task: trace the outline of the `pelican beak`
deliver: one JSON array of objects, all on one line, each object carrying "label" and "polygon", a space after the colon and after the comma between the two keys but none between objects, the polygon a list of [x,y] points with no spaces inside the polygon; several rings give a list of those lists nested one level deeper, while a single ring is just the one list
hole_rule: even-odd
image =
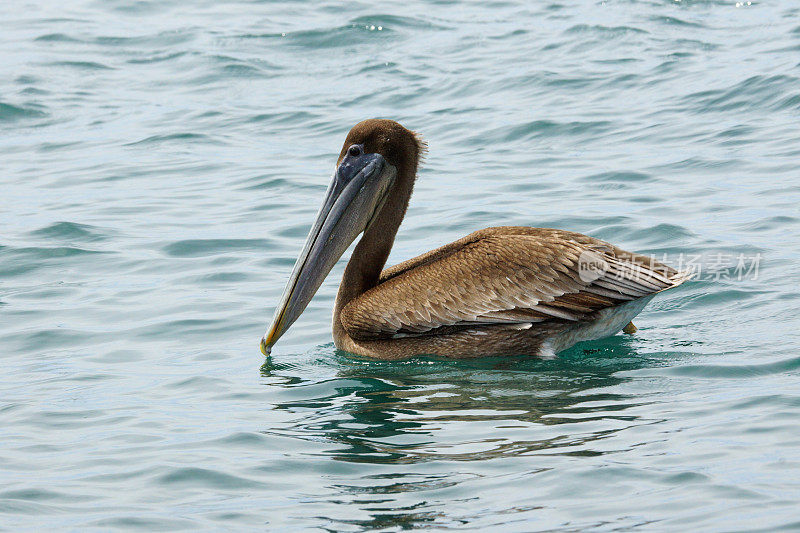
[{"label": "pelican beak", "polygon": [[355,145],[346,152],[335,172],[324,201],[302,251],[296,262],[270,326],[261,341],[261,353],[269,355],[272,347],[304,310],[332,268],[355,238],[367,228],[373,216],[383,205],[396,175],[396,169],[377,153],[364,154],[363,145]]}]

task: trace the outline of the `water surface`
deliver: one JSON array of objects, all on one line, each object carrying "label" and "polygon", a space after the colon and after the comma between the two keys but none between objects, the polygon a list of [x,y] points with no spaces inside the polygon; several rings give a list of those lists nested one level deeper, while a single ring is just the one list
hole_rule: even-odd
[{"label": "water surface", "polygon": [[[6,5],[0,41],[0,225],[0,530],[133,530],[306,529],[350,531],[426,528],[534,530],[791,530],[800,528],[800,499],[798,234],[800,230],[800,8],[793,2],[678,1],[402,2],[38,1]],[[257,345],[319,205],[345,134],[359,119],[393,117],[425,136],[431,148],[390,261],[398,262],[486,226],[512,224],[567,228],[703,269],[697,279],[656,299],[636,321],[640,333],[577,346],[556,360],[502,359],[376,363],[346,357],[330,344],[331,308],[343,261],[265,364]]]}]

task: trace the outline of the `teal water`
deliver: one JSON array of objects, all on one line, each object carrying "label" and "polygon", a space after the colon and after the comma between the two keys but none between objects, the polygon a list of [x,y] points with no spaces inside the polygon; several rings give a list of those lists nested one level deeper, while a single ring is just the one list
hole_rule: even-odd
[{"label": "teal water", "polygon": [[[4,4],[0,37],[0,437],[0,530],[315,530],[348,531],[413,529],[768,531],[800,529],[800,299],[797,292],[800,212],[800,9],[795,1],[548,0],[543,2],[412,0],[395,3],[42,0]],[[613,241],[629,249],[702,265],[697,279],[656,299],[637,320],[639,333],[576,346],[556,360],[419,361],[388,364],[356,360],[335,352],[330,335],[331,308],[344,259],[265,365],[257,346],[326,188],[343,136],[356,121],[373,116],[395,118],[426,137],[431,149],[390,261],[395,263],[486,226],[513,224],[565,228]]]}]

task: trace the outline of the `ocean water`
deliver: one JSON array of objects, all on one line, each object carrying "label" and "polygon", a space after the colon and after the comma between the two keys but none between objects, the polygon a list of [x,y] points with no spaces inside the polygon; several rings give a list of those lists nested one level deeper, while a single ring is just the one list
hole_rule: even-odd
[{"label": "ocean water", "polygon": [[[800,529],[800,300],[798,296],[800,212],[800,7],[796,1],[635,0],[324,2],[125,0],[17,1],[3,4],[0,51],[0,530],[322,530],[489,529],[515,531],[787,531]],[[401,261],[486,226],[517,224],[577,230],[697,271],[696,279],[655,299],[636,321],[641,331],[577,346],[548,362],[526,358],[375,363],[337,353],[330,339],[331,308],[347,253],[306,311],[265,362],[257,347],[324,193],[344,136],[353,124],[368,117],[393,118],[424,135],[431,147],[389,263]]]}]

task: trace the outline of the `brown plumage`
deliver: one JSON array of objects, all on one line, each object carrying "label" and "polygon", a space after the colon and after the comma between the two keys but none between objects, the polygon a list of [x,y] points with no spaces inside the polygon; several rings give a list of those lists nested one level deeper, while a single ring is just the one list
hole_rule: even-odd
[{"label": "brown plumage", "polygon": [[[456,241],[382,271],[411,196],[419,161],[426,148],[418,136],[394,121],[369,119],[352,128],[339,155],[340,164],[352,145],[363,146],[364,152],[381,154],[398,172],[381,206],[373,214],[345,270],[336,301],[333,322],[334,342],[340,350],[380,359],[400,359],[426,354],[460,358],[523,354],[550,356],[580,341],[619,333],[657,292],[677,286],[689,276],[648,257],[627,252],[601,240],[576,233],[554,229],[522,227],[497,227],[480,230]],[[282,331],[267,336],[270,347]]]}]

